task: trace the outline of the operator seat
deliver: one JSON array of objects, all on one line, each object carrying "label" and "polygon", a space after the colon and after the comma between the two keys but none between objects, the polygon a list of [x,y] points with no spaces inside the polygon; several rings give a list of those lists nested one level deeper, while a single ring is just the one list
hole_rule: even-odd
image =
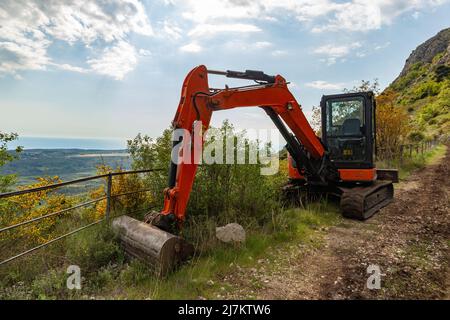
[{"label": "operator seat", "polygon": [[361,135],[361,128],[360,130],[361,123],[360,119],[356,118],[349,118],[344,121],[342,127],[342,134],[345,136],[357,135]]}]

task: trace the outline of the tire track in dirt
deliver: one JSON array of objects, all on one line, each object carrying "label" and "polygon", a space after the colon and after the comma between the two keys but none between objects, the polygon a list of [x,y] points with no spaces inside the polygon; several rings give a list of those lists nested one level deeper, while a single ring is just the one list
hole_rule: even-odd
[{"label": "tire track in dirt", "polygon": [[[349,220],[324,232],[324,244],[317,248],[301,245],[272,252],[276,258],[271,262],[265,259],[259,260],[257,268],[238,268],[235,273],[225,276],[224,281],[232,284],[233,289],[226,293],[219,293],[217,298],[300,299],[430,299],[449,298],[448,286],[449,282],[450,196],[450,148],[447,148],[446,156],[438,163],[415,172],[400,184],[395,186],[395,200],[369,220],[364,222]],[[381,271],[381,290],[369,290],[366,285],[368,277],[367,268],[371,264],[379,266]]]}]

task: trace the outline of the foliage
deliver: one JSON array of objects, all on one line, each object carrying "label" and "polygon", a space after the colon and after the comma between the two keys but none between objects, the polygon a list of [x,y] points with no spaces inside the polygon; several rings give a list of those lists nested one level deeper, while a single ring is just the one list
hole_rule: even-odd
[{"label": "foliage", "polygon": [[399,92],[405,91],[407,89],[418,79],[424,76],[426,72],[426,67],[420,62],[418,62],[413,65],[410,68],[407,74],[397,79],[392,83],[391,88],[396,91]]},{"label": "foliage", "polygon": [[427,63],[417,62],[408,69],[407,72],[395,80],[385,91],[390,91],[394,92],[396,96],[394,100],[395,105],[408,111],[410,115],[409,120],[412,133],[409,135],[412,142],[417,142],[420,137],[423,140],[439,138],[445,141],[449,138],[450,126],[450,65],[441,62],[446,61],[444,55],[449,53],[441,52],[435,56],[431,63]]},{"label": "foliage", "polygon": [[[138,192],[145,190],[145,184],[143,180],[137,175],[116,175],[112,176],[111,194],[112,198],[112,206],[111,210],[116,212],[117,215],[120,212],[124,212],[131,215],[135,212],[142,208],[145,204],[149,204],[153,203],[152,197],[145,192]],[[104,217],[106,212],[106,199],[95,204],[93,210],[88,211],[88,214],[90,221],[95,221]],[[104,178],[104,184],[89,193],[90,198],[94,200],[106,196],[106,187],[108,182],[108,178]],[[102,175],[112,173],[120,173],[124,171],[121,167],[114,170],[110,167],[101,164],[97,169],[97,174]],[[139,191],[135,193],[132,191]]]},{"label": "foliage", "polygon": [[397,156],[400,151],[400,146],[408,135],[410,129],[408,123],[408,116],[404,109],[395,106],[396,94],[393,90],[387,90],[377,97],[376,122],[376,136],[378,157],[382,159],[392,159]]},{"label": "foliage", "polygon": [[321,246],[322,230],[330,226],[340,223],[342,219],[338,213],[338,208],[326,202],[322,202],[304,209],[289,209],[276,216],[267,224],[265,229],[252,229],[248,232],[246,242],[238,246],[231,246],[218,243],[214,243],[214,248],[196,257],[163,280],[155,278],[147,266],[139,261],[133,261],[124,267],[118,276],[114,275],[109,281],[109,286],[106,294],[106,298],[159,299],[196,299],[200,296],[207,298],[218,298],[214,294],[222,287],[227,290],[227,284],[223,282],[223,275],[231,273],[238,267],[255,267],[256,261],[263,259],[268,261],[267,268],[275,267],[273,253],[278,250],[282,251],[294,245],[310,248],[316,248]]},{"label": "foliage", "polygon": [[[271,212],[278,204],[278,199],[281,182],[285,177],[281,178],[281,174],[270,177],[262,176],[260,171],[262,164],[235,164],[221,164],[199,165],[189,203],[188,210],[188,217],[200,217],[197,221],[205,220],[207,218],[214,218],[224,222],[231,219],[237,219],[241,221],[261,221],[268,218]],[[156,168],[167,168],[170,160],[172,142],[171,141],[171,130],[165,130],[163,136],[154,141],[148,137],[139,135],[133,140],[129,142],[129,149],[133,162],[133,168],[137,169]],[[167,172],[159,172],[146,175],[146,183],[153,192],[157,205],[162,205],[163,199],[162,191],[167,185]],[[232,135],[244,140],[245,132],[237,133],[229,122],[225,121],[219,129],[224,137]],[[235,144],[236,152],[246,151],[248,161],[248,151],[252,143],[258,143],[247,140],[245,146]],[[206,142],[205,147],[212,142]]]},{"label": "foliage", "polygon": [[[13,160],[17,158],[16,157],[15,155],[7,152],[7,143],[15,140],[19,137],[16,133],[4,133],[0,131],[0,167]],[[22,147],[17,147],[15,151],[16,153],[20,153],[22,151]]]},{"label": "foliage", "polygon": [[316,135],[320,136],[321,134],[322,123],[321,118],[321,110],[320,106],[313,106],[312,109],[312,115],[310,120],[310,124]]},{"label": "foliage", "polygon": [[79,266],[85,274],[95,272],[111,263],[120,263],[124,261],[124,256],[123,251],[118,242],[115,235],[107,224],[101,224],[94,229],[88,229],[66,240],[66,245],[67,249],[65,255],[68,261]]},{"label": "foliage", "polygon": [[346,89],[348,88],[343,89],[344,93],[364,92],[372,91],[376,95],[380,94],[380,89],[378,80],[376,77],[373,81],[367,80],[361,80],[360,84],[355,86],[351,89]]},{"label": "foliage", "polygon": [[450,78],[450,66],[446,65],[439,65],[435,68],[434,73],[434,77],[437,82],[440,82]]},{"label": "foliage", "polygon": [[376,78],[373,82],[362,80],[360,85],[355,87],[351,90],[344,90],[347,92],[360,92],[373,91],[376,95],[376,101],[377,105],[376,110],[376,131],[377,157],[380,159],[392,159],[398,157],[400,150],[400,145],[405,142],[411,128],[409,124],[409,117],[403,108],[397,106],[398,95],[396,91],[392,89],[387,89],[380,94],[379,84]]},{"label": "foliage", "polygon": [[[4,133],[0,131],[0,168],[12,161],[16,159],[18,154],[22,151],[22,147],[17,147],[14,152],[8,152],[7,144],[12,141],[16,140],[19,136],[15,133]],[[11,174],[9,175],[3,175],[5,176],[0,175],[0,192],[6,192],[9,187],[15,183],[15,175]]]},{"label": "foliage", "polygon": [[164,169],[161,171],[156,171],[145,174],[143,182],[146,188],[150,189],[149,194],[155,205],[162,207],[163,201],[163,195],[162,191],[167,187],[168,175],[168,168],[171,157],[172,143],[172,129],[167,129],[163,131],[162,135],[154,140],[148,136],[139,134],[132,140],[128,140],[128,149],[132,162],[132,168],[136,170],[143,169]]},{"label": "foliage", "polygon": [[[64,195],[59,193],[55,193],[48,189],[8,198],[0,203],[0,226],[10,226],[43,216],[55,212],[60,211],[73,205],[73,199],[69,198]],[[60,216],[56,215],[40,220],[39,222],[20,227],[5,233],[0,234],[0,239],[10,242],[16,239],[20,238],[24,240],[41,243],[45,242],[51,239],[56,224]],[[23,186],[18,189],[22,190],[40,187],[60,182],[59,177],[47,177],[43,178],[38,178],[36,183],[27,186]]]}]

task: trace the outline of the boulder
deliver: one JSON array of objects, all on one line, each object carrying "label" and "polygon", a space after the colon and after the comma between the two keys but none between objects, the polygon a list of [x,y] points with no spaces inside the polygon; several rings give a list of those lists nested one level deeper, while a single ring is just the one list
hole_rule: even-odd
[{"label": "boulder", "polygon": [[240,225],[236,223],[230,223],[226,225],[221,227],[217,227],[216,230],[216,237],[221,241],[227,243],[237,243],[244,242],[246,237],[246,234],[244,228]]}]

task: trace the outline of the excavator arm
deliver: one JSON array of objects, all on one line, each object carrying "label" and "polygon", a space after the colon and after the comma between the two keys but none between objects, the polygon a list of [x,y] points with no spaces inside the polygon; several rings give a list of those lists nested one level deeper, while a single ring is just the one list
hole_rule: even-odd
[{"label": "excavator arm", "polygon": [[[330,172],[330,163],[325,161],[326,150],[310,126],[300,106],[288,88],[286,80],[281,76],[269,76],[260,71],[248,71],[244,72],[208,70],[202,65],[195,68],[187,75],[182,88],[181,97],[175,117],[172,124],[174,129],[183,129],[186,134],[181,136],[179,141],[175,141],[173,150],[185,150],[188,145],[192,151],[187,161],[182,151],[172,156],[172,160],[178,157],[177,161],[171,161],[169,173],[169,186],[164,191],[164,207],[157,220],[153,224],[167,231],[174,222],[182,223],[185,218],[186,209],[199,161],[204,140],[204,132],[208,129],[213,112],[241,107],[262,107],[273,121],[287,142],[287,147],[294,160],[301,164],[307,175],[313,179],[326,181]],[[258,84],[244,87],[218,89],[210,89],[208,83],[208,73],[223,75],[234,78],[253,80]],[[182,148],[174,148],[178,143],[184,144]],[[284,124],[288,126],[292,132],[291,134]]]}]

